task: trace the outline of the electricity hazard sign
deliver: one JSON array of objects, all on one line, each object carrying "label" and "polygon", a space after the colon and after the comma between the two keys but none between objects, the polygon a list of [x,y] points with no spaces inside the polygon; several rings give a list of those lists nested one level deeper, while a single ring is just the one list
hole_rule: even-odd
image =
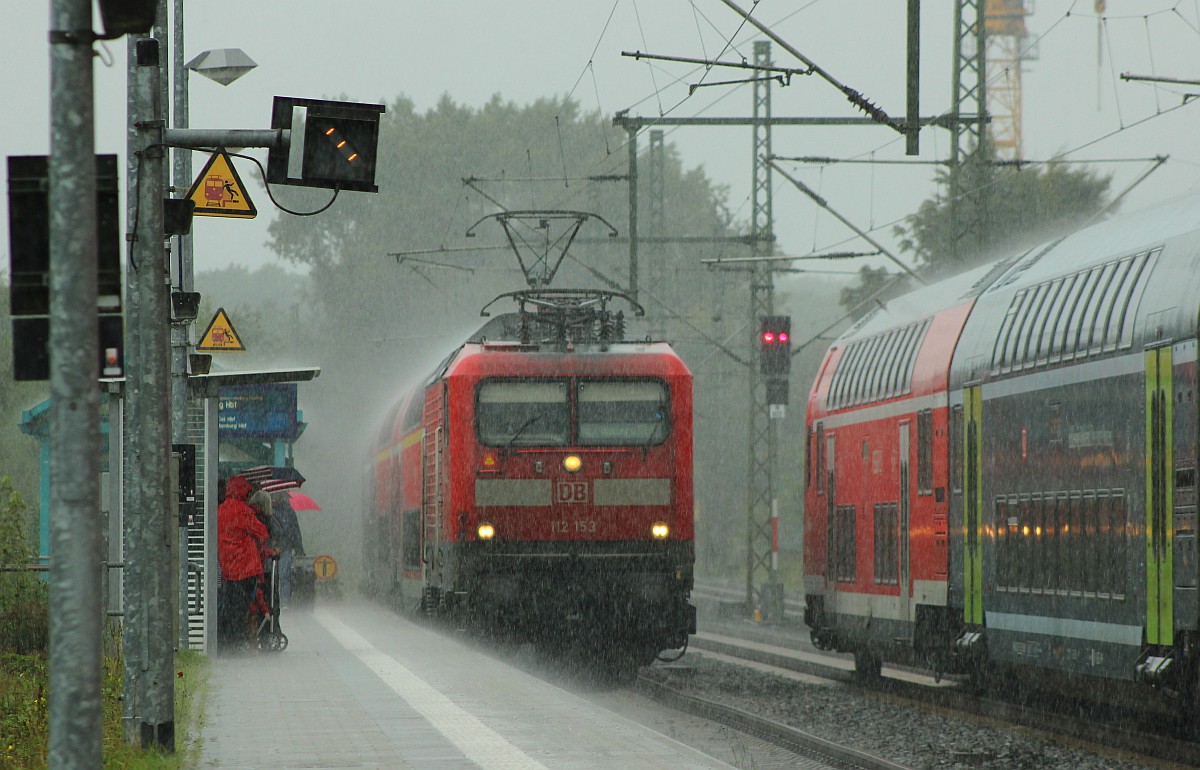
[{"label": "electricity hazard sign", "polygon": [[195,203],[194,216],[207,216],[253,218],[258,214],[225,149],[221,149],[214,152],[194,182],[186,197]]},{"label": "electricity hazard sign", "polygon": [[196,347],[196,351],[211,352],[222,352],[245,351],[246,349],[223,308],[219,308]]}]

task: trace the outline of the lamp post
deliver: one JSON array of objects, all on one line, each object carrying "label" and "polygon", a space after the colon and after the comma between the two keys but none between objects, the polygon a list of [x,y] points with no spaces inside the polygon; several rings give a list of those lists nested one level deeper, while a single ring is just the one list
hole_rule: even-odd
[{"label": "lamp post", "polygon": [[[172,280],[171,382],[172,444],[189,444],[188,417],[189,391],[188,387],[189,363],[193,348],[192,333],[199,297],[194,288],[193,242],[190,234],[175,236],[173,249],[177,270]],[[184,23],[183,0],[173,0],[173,124],[176,129],[189,128],[189,101],[188,88],[189,72],[194,71],[223,85],[228,85],[258,65],[239,49],[206,50],[184,64]],[[178,642],[180,650],[189,647],[189,614],[188,599],[189,559],[186,515],[182,515],[179,524],[179,602]],[[173,160],[173,187],[177,196],[184,196],[192,183],[191,148],[176,148]]]}]

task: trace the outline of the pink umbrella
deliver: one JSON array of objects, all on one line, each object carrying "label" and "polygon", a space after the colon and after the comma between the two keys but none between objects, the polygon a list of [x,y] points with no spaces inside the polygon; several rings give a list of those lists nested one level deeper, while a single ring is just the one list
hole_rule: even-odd
[{"label": "pink umbrella", "polygon": [[311,510],[321,510],[319,505],[309,496],[295,489],[287,490],[292,508],[296,511]]}]

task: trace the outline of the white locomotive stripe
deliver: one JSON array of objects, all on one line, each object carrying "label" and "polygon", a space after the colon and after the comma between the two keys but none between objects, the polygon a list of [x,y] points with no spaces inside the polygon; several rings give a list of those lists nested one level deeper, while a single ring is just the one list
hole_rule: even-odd
[{"label": "white locomotive stripe", "polygon": [[316,610],[313,615],[343,646],[357,657],[386,684],[478,766],[503,770],[547,770],[545,766],[530,757],[467,711],[458,706],[436,689],[425,682],[393,658],[372,645],[368,640],[327,612]]},{"label": "white locomotive stripe", "polygon": [[1142,639],[1142,627],[1056,617],[1037,616],[989,611],[985,615],[988,629],[1032,633],[1065,638],[1070,638],[1132,646],[1140,646]]}]

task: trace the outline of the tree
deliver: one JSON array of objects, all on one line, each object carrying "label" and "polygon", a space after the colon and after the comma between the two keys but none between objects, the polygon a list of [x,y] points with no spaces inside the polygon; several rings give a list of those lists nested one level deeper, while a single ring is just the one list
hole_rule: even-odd
[{"label": "tree", "polygon": [[1111,176],[1101,176],[1086,168],[1073,168],[1066,164],[1044,164],[1032,167],[998,165],[991,159],[982,162],[973,156],[970,161],[955,169],[940,173],[940,181],[944,188],[962,190],[956,212],[946,199],[924,201],[913,216],[895,228],[902,249],[912,254],[927,273],[952,272],[981,263],[997,255],[1033,245],[1079,226],[1104,209]]},{"label": "tree", "polygon": [[840,290],[839,303],[853,319],[860,317],[872,309],[875,301],[882,303],[907,291],[910,287],[910,280],[902,274],[889,272],[886,268],[873,268],[864,265],[859,271],[860,283],[856,285],[846,286]]}]

